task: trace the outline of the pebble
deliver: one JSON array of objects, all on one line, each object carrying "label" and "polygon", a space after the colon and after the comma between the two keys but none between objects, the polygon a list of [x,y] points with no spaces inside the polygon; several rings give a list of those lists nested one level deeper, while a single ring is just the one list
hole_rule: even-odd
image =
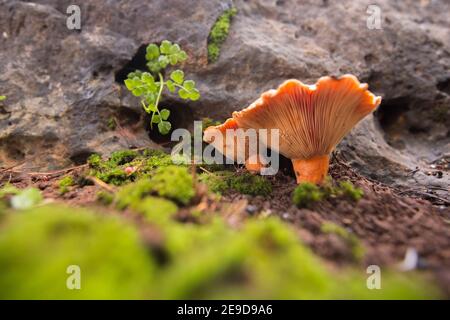
[{"label": "pebble", "polygon": [[247,213],[251,214],[252,215],[257,212],[257,206],[253,205],[248,205],[246,208]]}]

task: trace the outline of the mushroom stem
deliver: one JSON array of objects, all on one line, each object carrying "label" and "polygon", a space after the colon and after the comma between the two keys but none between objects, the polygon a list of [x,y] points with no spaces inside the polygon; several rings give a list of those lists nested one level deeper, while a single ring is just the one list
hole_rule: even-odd
[{"label": "mushroom stem", "polygon": [[297,180],[297,183],[308,182],[317,184],[321,184],[328,172],[329,164],[329,155],[324,155],[322,156],[318,156],[308,159],[292,159],[292,161]]}]

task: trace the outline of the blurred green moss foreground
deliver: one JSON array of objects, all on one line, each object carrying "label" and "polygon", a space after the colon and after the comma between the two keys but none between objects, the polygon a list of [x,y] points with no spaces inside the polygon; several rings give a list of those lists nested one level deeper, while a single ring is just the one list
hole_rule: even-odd
[{"label": "blurred green moss foreground", "polygon": [[[438,297],[437,291],[414,274],[393,274],[383,270],[380,290],[369,290],[366,285],[367,275],[364,270],[329,271],[318,258],[299,242],[298,237],[288,226],[274,218],[262,220],[249,220],[238,230],[230,228],[219,218],[215,218],[209,223],[203,225],[177,222],[169,218],[160,220],[155,225],[160,240],[149,245],[142,226],[114,214],[101,214],[85,210],[53,205],[48,205],[21,212],[14,211],[0,214],[0,299],[151,299],[232,298],[297,299],[350,298],[373,299],[413,299]],[[70,289],[74,275],[69,266],[79,267],[79,289]]]}]

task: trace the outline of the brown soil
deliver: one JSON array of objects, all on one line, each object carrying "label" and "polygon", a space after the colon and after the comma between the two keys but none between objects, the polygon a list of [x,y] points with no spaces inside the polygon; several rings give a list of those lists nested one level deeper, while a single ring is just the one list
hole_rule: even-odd
[{"label": "brown soil", "polygon": [[[448,296],[450,296],[450,208],[442,205],[434,205],[427,200],[405,196],[401,191],[364,178],[353,171],[345,164],[334,157],[330,169],[330,173],[334,180],[349,180],[364,191],[364,196],[358,203],[348,199],[328,199],[312,205],[309,209],[300,209],[292,205],[291,196],[296,185],[295,180],[289,173],[281,173],[268,179],[272,182],[273,192],[267,197],[243,195],[235,192],[229,192],[222,197],[222,212],[225,216],[229,215],[228,220],[232,223],[251,215],[277,215],[294,226],[303,240],[315,252],[326,259],[333,267],[359,263],[365,265],[374,264],[393,267],[402,261],[408,248],[417,250],[419,257],[418,269],[427,271],[435,276]],[[81,187],[71,187],[70,191],[63,195],[59,193],[58,181],[62,175],[36,175],[13,173],[6,177],[4,172],[1,180],[8,180],[18,187],[24,187],[32,185],[41,189],[46,199],[54,199],[74,205],[95,205],[97,192],[103,189],[100,185],[88,185]],[[334,222],[358,237],[365,249],[364,261],[356,261],[350,244],[336,234],[325,233],[321,231],[322,224],[327,221]],[[181,217],[188,210],[180,210]],[[225,208],[229,205],[228,214]],[[76,169],[72,174],[78,174]]]},{"label": "brown soil", "polygon": [[400,191],[365,178],[357,174],[342,162],[334,159],[330,168],[330,173],[334,180],[349,180],[364,191],[364,197],[357,203],[348,199],[330,199],[314,204],[308,209],[300,209],[293,205],[291,198],[296,184],[293,176],[282,174],[270,178],[273,186],[273,193],[268,197],[252,197],[234,193],[227,194],[225,200],[235,202],[244,198],[249,202],[248,211],[280,216],[284,220],[293,224],[298,230],[301,237],[315,252],[334,264],[341,265],[357,263],[347,242],[335,234],[323,233],[321,227],[323,223],[329,221],[344,227],[359,238],[365,248],[364,265],[373,264],[395,266],[402,261],[408,248],[414,248],[419,253],[418,269],[432,271],[446,292],[450,295],[450,207],[437,206],[426,200],[404,196]]}]

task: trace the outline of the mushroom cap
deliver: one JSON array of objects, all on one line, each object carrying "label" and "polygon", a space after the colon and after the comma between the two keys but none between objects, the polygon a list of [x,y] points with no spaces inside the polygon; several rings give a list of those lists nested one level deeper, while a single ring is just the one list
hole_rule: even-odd
[{"label": "mushroom cap", "polygon": [[[203,139],[206,142],[213,145],[218,151],[227,157],[232,159],[240,163],[244,163],[250,156],[249,143],[248,138],[237,134],[237,130],[239,128],[236,122],[233,118],[229,118],[222,125],[208,127],[204,132]],[[242,129],[242,133],[246,131]]]},{"label": "mushroom cap", "polygon": [[268,129],[279,129],[279,147],[270,144],[270,139],[264,142],[268,145],[290,159],[307,159],[317,156],[328,155],[350,130],[363,118],[377,108],[381,101],[381,97],[372,94],[365,83],[361,84],[354,75],[345,75],[339,78],[329,77],[321,77],[315,85],[306,85],[297,80],[288,80],[281,84],[277,90],[269,90],[247,108],[233,113],[234,124],[241,128]]}]

